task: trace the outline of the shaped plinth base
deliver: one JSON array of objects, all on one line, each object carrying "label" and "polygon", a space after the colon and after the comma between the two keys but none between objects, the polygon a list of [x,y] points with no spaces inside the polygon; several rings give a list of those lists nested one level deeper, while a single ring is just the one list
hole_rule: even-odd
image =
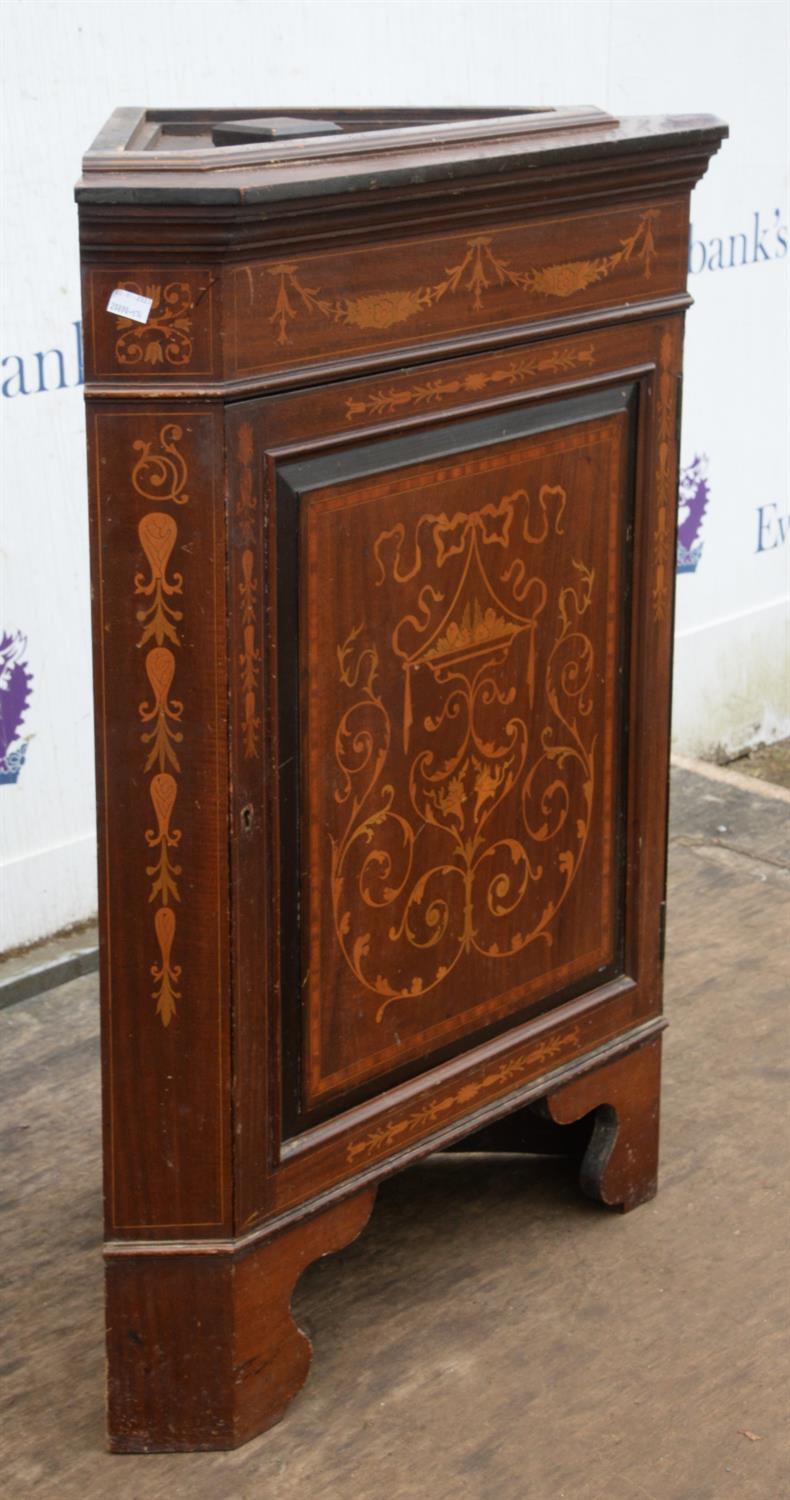
[{"label": "shaped plinth base", "polygon": [[661,1043],[660,1035],[624,1056],[587,1073],[543,1099],[492,1123],[449,1148],[458,1151],[506,1152],[566,1156],[578,1162],[580,1186],[588,1196],[625,1212],[652,1198],[656,1194],[659,1126]]},{"label": "shaped plinth base", "polygon": [[373,1206],[376,1189],[369,1189],[267,1240],[237,1251],[224,1247],[183,1251],[164,1248],[109,1253],[107,1263],[108,1433],[112,1452],[212,1450],[234,1448],[277,1422],[308,1376],[311,1345],[291,1317],[290,1302],[298,1278],[314,1259],[348,1245],[364,1228]]},{"label": "shaped plinth base", "polygon": [[563,1128],[595,1111],[592,1131],[580,1167],[580,1186],[588,1196],[625,1213],[654,1197],[657,1189],[661,1061],[661,1037],[657,1037],[629,1054],[587,1074],[547,1097],[544,1102],[548,1118]]}]

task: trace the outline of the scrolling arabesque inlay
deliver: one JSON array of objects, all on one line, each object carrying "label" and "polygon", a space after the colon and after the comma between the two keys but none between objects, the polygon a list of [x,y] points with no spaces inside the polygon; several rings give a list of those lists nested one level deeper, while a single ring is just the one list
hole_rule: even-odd
[{"label": "scrolling arabesque inlay", "polygon": [[241,555],[241,578],[238,586],[242,649],[239,655],[242,701],[241,731],[244,759],[257,759],[260,751],[259,735],[261,723],[257,698],[260,672],[261,652],[256,642],[258,598],[257,555],[257,516],[258,500],[253,477],[254,440],[251,425],[245,422],[240,426],[238,435],[239,491],[236,508],[243,547]]},{"label": "scrolling arabesque inlay", "polygon": [[[387,577],[411,588],[408,608],[393,629],[388,645],[403,670],[402,748],[408,759],[413,736],[420,742],[408,765],[408,807],[396,806],[395,787],[385,779],[393,742],[393,722],[378,687],[379,649],[358,624],[337,649],[340,681],[353,698],[336,727],[335,756],[339,779],[334,800],[350,812],[343,830],[331,839],[331,889],[335,934],[346,962],[360,985],[379,999],[377,1022],[391,1004],[423,996],[445,981],[467,954],[502,961],[536,942],[554,943],[550,926],[574,882],[587,842],[593,801],[595,736],[590,734],[594,648],[582,625],[593,596],[594,574],[582,561],[572,560],[573,573],[551,600],[545,579],[531,574],[522,551],[545,541],[551,527],[560,536],[568,496],[561,486],[542,485],[535,505],[523,488],[476,511],[422,515],[408,538],[403,522],[380,534],[373,549],[381,585]],[[533,729],[519,711],[535,712],[537,631],[549,612],[555,619],[543,685],[548,713],[532,747]],[[364,909],[389,913],[388,943],[372,943]],[[414,718],[413,699],[417,674],[428,684],[430,709]],[[519,636],[526,639],[526,674],[519,678],[510,650]],[[455,728],[456,744],[440,758],[433,735]],[[507,833],[491,830],[492,817],[507,803]],[[548,873],[560,883],[550,897],[540,887]]]},{"label": "scrolling arabesque inlay", "polygon": [[143,286],[135,281],[119,282],[121,288],[152,299],[151,311],[145,325],[122,316],[116,319],[117,336],[115,343],[115,355],[120,365],[133,366],[143,363],[154,365],[166,363],[175,367],[183,367],[189,364],[193,354],[192,321],[193,298],[190,285],[186,282],[154,283]]},{"label": "scrolling arabesque inlay", "polygon": [[346,399],[346,420],[361,416],[379,417],[393,415],[399,410],[410,405],[426,407],[443,401],[446,397],[464,393],[477,394],[491,385],[503,384],[513,386],[539,374],[568,372],[580,365],[591,365],[594,360],[594,346],[583,348],[561,347],[544,354],[535,353],[509,361],[504,365],[493,370],[473,370],[460,377],[427,379],[413,386],[376,391],[361,400],[350,397]]},{"label": "scrolling arabesque inlay", "polygon": [[187,479],[187,465],[177,446],[183,435],[183,429],[177,424],[164,424],[159,435],[160,451],[153,451],[153,443],[137,439],[132,446],[139,456],[132,470],[132,482],[135,489],[142,497],[154,502],[168,500],[180,505],[186,504],[189,498],[184,489]]},{"label": "scrolling arabesque inlay", "polygon": [[530,1069],[555,1060],[568,1049],[577,1045],[580,1039],[579,1027],[575,1027],[570,1031],[542,1042],[499,1063],[478,1079],[470,1079],[454,1092],[435,1098],[412,1113],[374,1130],[364,1137],[350,1141],[347,1147],[347,1160],[350,1165],[359,1157],[377,1155],[403,1143],[408,1138],[422,1134],[439,1124],[458,1107],[470,1105],[483,1095],[499,1092],[511,1086]]},{"label": "scrolling arabesque inlay", "polygon": [[269,319],[281,347],[289,343],[288,328],[302,314],[319,316],[335,322],[364,329],[386,330],[421,315],[447,297],[470,292],[473,313],[482,312],[485,296],[492,287],[510,286],[537,297],[565,299],[611,276],[619,267],[630,262],[640,263],[644,278],[649,281],[656,252],[654,225],[660,215],[657,209],[644,210],[632,234],[619,239],[619,247],[606,255],[517,270],[495,250],[495,234],[476,235],[466,240],[458,263],[445,269],[445,276],[435,284],[402,289],[388,289],[356,296],[323,294],[321,288],[306,285],[298,261],[281,261],[265,269],[277,282],[274,308]]},{"label": "scrolling arabesque inlay", "polygon": [[[147,511],[138,523],[138,537],[148,565],[148,575],[138,571],[134,577],[135,596],[151,601],[138,608],[136,618],[141,628],[137,649],[147,648],[144,663],[151,695],[138,704],[142,744],[146,752],[144,773],[151,776],[148,789],[156,826],[145,830],[145,841],[154,858],[145,868],[150,882],[149,903],[155,904],[153,926],[159,957],[150,970],[154,984],[152,998],[163,1026],[168,1028],[176,1013],[182,967],[172,959],[178,923],[173,905],[181,900],[178,882],[182,867],[174,862],[173,852],[181,844],[182,830],[172,825],[178,792],[179,748],[183,740],[183,703],[170,695],[176,672],[176,651],[180,649],[183,614],[171,601],[183,595],[183,574],[170,570],[170,562],[178,537],[178,521],[167,512]],[[139,455],[131,470],[132,487],[142,499],[187,504],[188,465],[177,445],[184,433],[177,424],[164,424],[158,435],[158,446],[138,438],[131,447]]]}]

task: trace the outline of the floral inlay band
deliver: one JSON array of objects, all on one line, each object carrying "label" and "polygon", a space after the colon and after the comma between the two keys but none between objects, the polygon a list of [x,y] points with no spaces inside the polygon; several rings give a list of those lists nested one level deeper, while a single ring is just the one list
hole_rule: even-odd
[{"label": "floral inlay band", "polygon": [[619,239],[617,248],[603,255],[540,266],[517,268],[497,251],[495,233],[472,236],[464,242],[457,263],[446,268],[443,276],[433,284],[337,297],[307,283],[298,260],[281,261],[266,268],[277,284],[270,320],[278,345],[289,344],[289,327],[301,317],[317,317],[356,328],[385,330],[418,317],[450,296],[470,294],[472,313],[481,313],[486,296],[492,288],[510,286],[526,294],[544,298],[565,299],[613,275],[618,268],[630,262],[641,265],[644,279],[650,280],[656,253],[654,226],[660,214],[656,208],[643,211],[632,233]]},{"label": "floral inlay band", "polygon": [[347,1162],[352,1163],[358,1159],[378,1155],[406,1142],[410,1138],[424,1133],[446,1121],[461,1107],[467,1106],[488,1095],[494,1095],[513,1085],[530,1069],[555,1060],[580,1041],[579,1027],[575,1027],[568,1032],[537,1044],[529,1050],[519,1052],[497,1064],[477,1079],[470,1079],[453,1092],[439,1097],[386,1125],[376,1128],[366,1136],[350,1142],[347,1148]]},{"label": "floral inlay band", "polygon": [[238,585],[242,648],[239,655],[240,681],[242,700],[242,746],[244,759],[257,759],[260,751],[260,718],[258,699],[261,653],[257,643],[258,583],[257,570],[257,515],[258,499],[253,477],[254,440],[251,425],[243,422],[238,433],[239,487],[236,509],[243,548],[241,555],[241,578]]},{"label": "floral inlay band", "polygon": [[477,369],[455,378],[430,377],[411,387],[393,387],[376,391],[367,397],[346,399],[346,420],[362,416],[375,417],[389,416],[409,406],[426,407],[443,402],[446,397],[464,393],[475,395],[492,385],[514,386],[537,375],[568,372],[580,365],[592,365],[594,358],[594,346],[584,348],[560,347],[545,353],[534,352],[511,360],[493,370]]}]

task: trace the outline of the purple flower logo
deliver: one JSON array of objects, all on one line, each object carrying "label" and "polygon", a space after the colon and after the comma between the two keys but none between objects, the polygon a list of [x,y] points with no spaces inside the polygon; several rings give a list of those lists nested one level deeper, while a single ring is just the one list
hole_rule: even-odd
[{"label": "purple flower logo", "polygon": [[13,634],[4,632],[0,636],[0,784],[15,784],[26,756],[27,740],[20,738],[20,725],[28,707],[32,680],[25,658],[27,639],[20,631]]},{"label": "purple flower logo", "polygon": [[709,494],[708,477],[708,459],[706,455],[695,455],[691,463],[681,470],[679,481],[677,555],[677,574],[696,572],[702,552],[703,543],[699,535],[703,519],[707,509]]}]

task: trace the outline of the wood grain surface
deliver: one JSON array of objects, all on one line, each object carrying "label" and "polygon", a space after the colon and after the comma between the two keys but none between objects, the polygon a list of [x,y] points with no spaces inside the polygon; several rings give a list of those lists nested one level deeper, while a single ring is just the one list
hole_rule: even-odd
[{"label": "wood grain surface", "polygon": [[[94,601],[111,1443],[125,1449],[231,1446],[275,1421],[306,1373],[306,1350],[287,1306],[300,1266],[358,1232],[380,1179],[547,1096],[562,1119],[599,1111],[584,1177],[607,1201],[631,1208],[653,1184],[662,973],[677,431],[689,192],[724,133],[718,122],[567,121],[554,131],[439,122],[430,145],[406,123],[308,162],[290,149],[236,171],[244,202],[223,197],[223,160],[136,168],[117,143],[86,169],[81,200]],[[107,312],[115,286],[151,297],[144,323]]]}]

